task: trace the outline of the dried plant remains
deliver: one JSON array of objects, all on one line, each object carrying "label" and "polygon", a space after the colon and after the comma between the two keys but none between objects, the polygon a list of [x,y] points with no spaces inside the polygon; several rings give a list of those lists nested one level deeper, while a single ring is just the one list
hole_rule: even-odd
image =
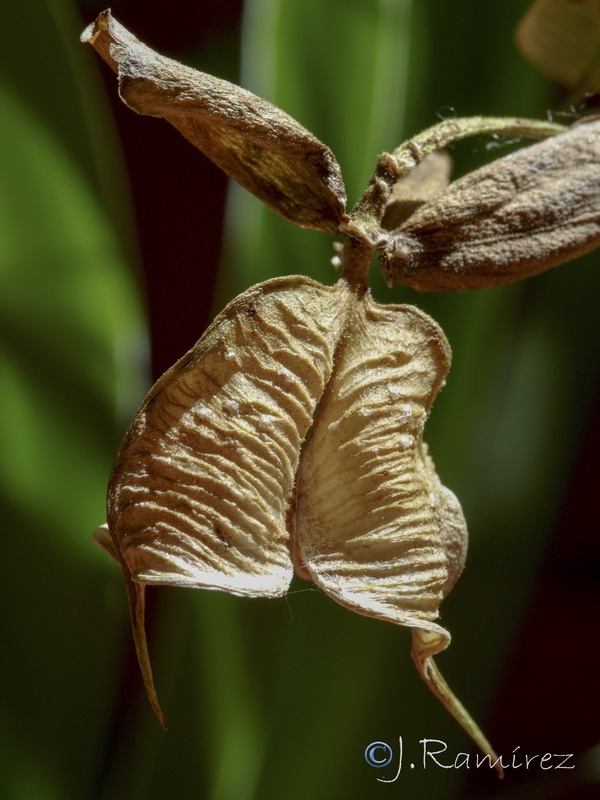
[{"label": "dried plant remains", "polygon": [[[600,234],[600,120],[583,121],[569,129],[550,122],[479,117],[442,122],[379,158],[371,182],[349,215],[340,170],[331,151],[280,109],[237,87],[164,58],[140,43],[106,11],[82,35],[118,74],[120,96],[135,112],[164,117],[228,174],[291,222],[344,237],[341,278],[331,288],[301,276],[282,277],[256,285],[230,303],[196,344],[149,392],[127,433],[114,465],[108,493],[108,524],[97,530],[95,540],[124,568],[137,651],[149,699],[164,725],[152,679],[144,630],[144,588],[147,583],[216,589],[247,596],[276,597],[286,593],[294,571],[311,580],[337,602],[359,613],[411,627],[413,657],[422,677],[483,750],[495,759],[493,749],[439,674],[432,657],[448,645],[451,635],[436,622],[440,604],[463,570],[468,533],[457,497],[441,485],[423,439],[423,426],[450,367],[450,347],[439,325],[413,306],[376,304],[368,291],[367,274],[374,250],[379,250],[386,281],[429,290],[461,290],[505,285],[596,248]],[[443,149],[456,140],[486,132],[541,140],[449,184],[451,161]]]},{"label": "dried plant remains", "polygon": [[541,72],[572,90],[570,102],[576,104],[582,101],[586,94],[600,92],[600,0],[535,0],[521,21],[516,32],[516,42],[523,55]]}]

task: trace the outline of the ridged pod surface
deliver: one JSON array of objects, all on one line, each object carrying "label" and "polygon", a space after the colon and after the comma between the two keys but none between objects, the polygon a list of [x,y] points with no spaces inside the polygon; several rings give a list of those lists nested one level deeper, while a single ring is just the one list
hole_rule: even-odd
[{"label": "ridged pod surface", "polygon": [[342,279],[330,288],[304,277],[292,276],[259,284],[232,301],[193,348],[154,385],[133,420],[113,467],[108,496],[108,527],[99,528],[95,538],[123,567],[128,585],[136,645],[150,699],[163,722],[153,685],[144,632],[144,585],[150,583],[224,590],[238,595],[272,597],[286,594],[294,570],[317,584],[336,601],[360,613],[415,628],[428,637],[425,656],[422,640],[416,637],[413,652],[427,681],[428,657],[448,645],[450,634],[435,622],[440,603],[462,571],[466,549],[466,526],[456,497],[440,484],[422,439],[425,421],[450,365],[450,349],[437,323],[412,306],[378,306],[367,291]]},{"label": "ridged pod surface", "polygon": [[[412,609],[423,621],[435,618],[443,589],[463,566],[460,555],[447,559],[440,547],[446,512],[457,503],[440,485],[421,439],[425,418],[449,368],[450,351],[440,327],[423,313],[409,306],[377,306],[367,292],[354,293],[344,279],[331,288],[299,276],[263,282],[234,300],[216,319],[195,347],[157,382],[136,414],[114,464],[108,499],[110,546],[136,581],[227,590],[239,595],[278,596],[286,592],[293,573],[293,555],[298,573],[312,577],[344,605],[373,604],[364,613],[407,624]],[[325,554],[336,552],[342,563],[339,580],[376,588],[372,599],[350,600],[357,588],[348,589],[348,598],[328,584],[332,566]],[[364,574],[367,560],[379,562],[379,573]],[[404,591],[399,591],[398,570],[405,572]],[[301,447],[312,424],[308,445]],[[297,513],[294,489],[297,473]]]},{"label": "ridged pod surface", "polygon": [[[367,188],[349,214],[340,167],[330,149],[283,110],[241,88],[168,59],[146,46],[105,11],[82,34],[116,73],[121,98],[135,112],[165,119],[224,171],[288,221],[343,237],[336,262],[344,271],[334,288],[295,276],[260,283],[236,299],[221,313],[195,347],[155,384],[134,420],[116,460],[109,488],[108,522],[94,537],[124,568],[139,659],[150,700],[164,725],[154,688],[144,633],[144,587],[148,583],[210,588],[247,596],[276,597],[287,591],[294,569],[341,604],[359,613],[412,627],[412,655],[423,678],[492,761],[496,754],[437,670],[432,657],[447,646],[451,636],[437,621],[439,606],[464,567],[467,528],[457,499],[441,485],[422,439],[423,425],[450,365],[450,351],[442,331],[430,318],[411,306],[377,306],[367,290],[369,267],[377,250],[386,282],[430,291],[492,288],[533,275],[583,254],[600,245],[599,183],[600,119],[591,116],[567,128],[552,121],[491,117],[447,118],[379,157]],[[450,183],[451,161],[444,149],[470,136],[525,137],[537,143],[504,156]],[[541,1],[534,6],[542,16],[556,4]]]},{"label": "ridged pod surface", "polygon": [[423,428],[432,403],[448,371],[450,355],[448,345],[438,325],[416,308],[405,306],[379,306],[367,295],[351,309],[351,324],[338,344],[334,368],[316,413],[310,438],[302,452],[297,488],[297,537],[303,570],[335,600],[361,613],[401,624],[431,626],[444,593],[459,575],[464,559],[466,528],[459,509],[460,529],[445,523],[459,506],[453,495],[440,485],[422,439]]},{"label": "ridged pod surface", "polygon": [[109,493],[109,527],[131,575],[138,581],[225,590],[241,595],[273,597],[285,594],[292,576],[287,519],[301,445],[333,364],[335,342],[342,320],[337,303],[339,292],[304,278],[290,277],[267,282],[238,297],[221,313],[195,347],[156,383],[136,416],[115,463]]}]

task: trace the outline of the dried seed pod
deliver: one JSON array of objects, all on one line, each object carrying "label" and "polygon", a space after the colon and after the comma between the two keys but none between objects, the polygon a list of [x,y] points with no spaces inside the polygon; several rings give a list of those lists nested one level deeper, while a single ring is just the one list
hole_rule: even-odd
[{"label": "dried seed pod", "polygon": [[[377,305],[368,295],[366,277],[373,251],[380,248],[387,281],[433,290],[495,286],[525,277],[593,249],[600,239],[597,196],[600,121],[589,121],[567,130],[553,123],[513,118],[478,117],[443,121],[379,158],[371,183],[348,218],[344,210],[344,190],[337,162],[327,148],[285,113],[244,90],[156,55],[104,12],[83,34],[118,74],[121,98],[137,112],[164,117],[229,174],[281,214],[299,225],[347,235],[342,254],[343,276],[334,288],[300,277],[281,278],[258,285],[234,300],[218,317],[195,347],[156,384],[137,413],[115,462],[109,490],[108,523],[94,537],[124,569],[137,651],[150,701],[164,724],[154,689],[144,630],[144,588],[147,583],[202,587],[250,596],[274,597],[286,593],[294,568],[340,603],[356,612],[413,628],[413,659],[426,682],[485,752],[495,759],[491,746],[445,683],[432,658],[449,644],[450,635],[437,621],[439,606],[464,567],[467,528],[457,499],[441,485],[422,439],[423,424],[450,365],[450,350],[440,327],[414,307]],[[457,140],[485,133],[501,133],[548,140],[496,161],[447,187],[451,161],[440,149]]]},{"label": "dried seed pod", "polygon": [[345,212],[345,189],[338,164],[330,150],[294,119],[272,104],[237,86],[183,65],[160,55],[142,43],[105,10],[82,34],[81,41],[90,43],[118,75],[120,96],[127,105],[138,113],[165,118],[224,171],[281,215],[300,226],[336,233],[340,224],[347,219]]},{"label": "dried seed pod", "polygon": [[587,92],[597,92],[600,88],[600,0],[536,0],[529,9],[517,28],[516,41],[521,51],[541,72],[566,86],[575,88],[581,97]]},{"label": "dried seed pod", "polygon": [[333,369],[315,413],[310,437],[302,449],[296,482],[295,523],[293,554],[297,573],[310,579],[338,603],[361,614],[413,628],[413,659],[424,680],[485,753],[496,759],[492,747],[444,681],[431,657],[448,646],[451,634],[436,622],[442,599],[448,594],[464,568],[467,545],[467,528],[458,500],[439,480],[422,438],[424,425],[434,399],[445,380],[450,364],[450,349],[441,329],[431,318],[412,306],[380,306],[367,293],[358,298],[349,294],[346,329],[338,341]]},{"label": "dried seed pod", "polygon": [[450,564],[445,553],[444,507],[447,501],[422,444],[423,427],[432,402],[449,369],[449,348],[438,325],[417,309],[407,306],[378,306],[367,295],[354,307],[351,333],[339,343],[334,370],[315,414],[310,438],[303,450],[297,484],[297,540],[305,572],[335,600],[364,614],[402,624],[428,628],[437,615],[444,589],[456,565],[464,563],[461,556]]},{"label": "dried seed pod", "polygon": [[239,296],[219,315],[195,347],[156,383],[134,419],[115,462],[109,493],[108,518],[110,532],[127,570],[137,581],[224,590],[244,596],[281,596],[288,588],[292,575],[286,520],[302,440],[311,424],[313,412],[331,371],[338,328],[342,324],[337,291],[302,277],[289,277],[266,282]]},{"label": "dried seed pod", "polygon": [[402,284],[429,291],[489,288],[517,281],[589,252],[600,243],[600,119],[576,125],[567,131],[497,160],[454,182],[433,200],[423,205],[404,223],[389,236],[381,256],[382,271],[389,285]]},{"label": "dried seed pod", "polygon": [[[564,126],[551,122],[519,118],[487,117],[448,118],[404,142],[391,153],[383,153],[378,159],[375,170],[365,191],[351,212],[349,221],[341,226],[341,233],[370,245],[374,249],[384,249],[389,246],[388,231],[404,222],[410,213],[438,195],[449,177],[450,163],[435,157],[439,152],[449,145],[472,136],[493,135],[517,136],[538,141],[562,133],[566,130]],[[401,201],[399,218],[396,224],[395,215],[396,198],[399,194]]]},{"label": "dried seed pod", "polygon": [[487,753],[493,750],[444,684],[430,657],[448,645],[450,634],[436,622],[440,603],[462,571],[466,549],[466,525],[456,498],[440,484],[422,439],[424,422],[450,365],[450,349],[440,327],[424,314],[411,306],[378,306],[367,292],[341,279],[335,287],[325,287],[307,278],[290,277],[267,281],[239,296],[219,315],[195,347],[155,384],[134,419],[116,459],[109,487],[108,528],[99,528],[94,539],[125,569],[136,646],[149,698],[164,725],[152,679],[144,630],[144,585],[151,583],[224,590],[239,595],[273,597],[286,593],[294,567],[338,602],[354,611],[414,628],[413,655],[424,678]]},{"label": "dried seed pod", "polygon": [[398,227],[410,217],[420,206],[438,196],[448,185],[452,169],[452,159],[445,151],[437,150],[426,155],[424,159],[412,169],[401,177],[392,187],[391,196],[386,205],[381,227],[387,230],[392,230]]},{"label": "dried seed pod", "polygon": [[334,291],[308,279],[291,277],[273,280],[253,288],[233,301],[215,320],[195,347],[156,383],[133,420],[114,465],[108,492],[108,530],[97,530],[95,540],[123,566],[127,582],[136,647],[149,698],[161,722],[165,723],[155,694],[144,632],[144,584],[151,583],[225,590],[238,595],[272,597],[286,593],[293,573],[286,521],[301,443],[312,421],[312,414],[332,367],[336,332],[342,322]]}]

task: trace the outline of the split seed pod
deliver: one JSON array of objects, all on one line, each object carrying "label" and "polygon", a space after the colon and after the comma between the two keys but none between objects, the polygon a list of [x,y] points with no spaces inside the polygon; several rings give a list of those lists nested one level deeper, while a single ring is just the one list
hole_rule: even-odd
[{"label": "split seed pod", "polygon": [[[156,383],[136,415],[114,465],[108,500],[108,531],[101,529],[95,539],[122,564],[130,585],[135,634],[147,682],[149,678],[143,622],[143,586],[148,583],[223,590],[239,595],[274,598],[287,592],[294,570],[311,579],[336,601],[363,614],[418,628],[427,636],[428,655],[445,648],[451,636],[434,621],[441,601],[462,571],[466,549],[466,527],[457,499],[440,484],[421,438],[425,420],[450,365],[450,349],[439,325],[412,306],[377,306],[367,292],[355,293],[344,278],[331,288],[299,276],[266,281],[235,299],[216,319],[195,347]],[[415,656],[423,660],[421,638],[415,639]]]},{"label": "split seed pod", "polygon": [[[380,158],[367,190],[348,216],[340,170],[331,151],[281,110],[243,90],[153,53],[105,12],[82,34],[118,74],[121,99],[137,112],[165,118],[229,174],[283,216],[297,224],[345,236],[340,282],[329,288],[302,276],[279,278],[255,286],[228,304],[195,347],[154,385],[130,426],[114,465],[108,493],[108,525],[97,530],[95,540],[124,568],[136,647],[149,698],[164,725],[153,684],[144,629],[144,588],[147,583],[216,589],[247,596],[274,597],[286,594],[294,569],[341,604],[362,614],[408,626],[413,632],[412,656],[424,680],[485,752],[495,759],[491,746],[443,680],[431,658],[449,644],[450,635],[437,621],[440,603],[457,580],[466,560],[466,525],[457,498],[440,484],[422,437],[424,424],[450,366],[450,348],[439,326],[415,307],[377,305],[368,293],[367,274],[373,251],[382,250],[382,268],[390,284],[403,283],[425,289],[468,289],[505,284],[588,251],[600,241],[598,154],[600,122],[592,120],[568,130],[556,124],[517,119],[475,118],[442,122]],[[485,133],[504,133],[543,140],[449,185],[450,159],[439,151],[456,140]]]}]

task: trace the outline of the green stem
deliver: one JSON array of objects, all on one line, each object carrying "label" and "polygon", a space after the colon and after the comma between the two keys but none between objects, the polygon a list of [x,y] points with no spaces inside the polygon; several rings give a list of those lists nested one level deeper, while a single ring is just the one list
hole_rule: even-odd
[{"label": "green stem", "polygon": [[541,140],[565,131],[565,126],[552,122],[510,117],[475,117],[445,120],[429,128],[403,143],[391,153],[383,153],[379,158],[368,187],[352,211],[349,222],[343,228],[342,232],[369,243],[376,248],[388,235],[381,227],[381,222],[394,185],[399,180],[431,153],[445,147],[454,142],[473,136],[494,134],[508,136],[517,136],[534,140]]},{"label": "green stem", "polygon": [[[421,161],[425,156],[454,142],[473,136],[494,134],[508,136],[515,136],[535,140],[541,140],[565,131],[566,127],[554,122],[508,117],[486,117],[477,116],[445,120],[427,129],[399,146],[392,154],[392,158],[397,164],[399,172],[396,180]],[[389,165],[385,165],[389,171]]]}]

